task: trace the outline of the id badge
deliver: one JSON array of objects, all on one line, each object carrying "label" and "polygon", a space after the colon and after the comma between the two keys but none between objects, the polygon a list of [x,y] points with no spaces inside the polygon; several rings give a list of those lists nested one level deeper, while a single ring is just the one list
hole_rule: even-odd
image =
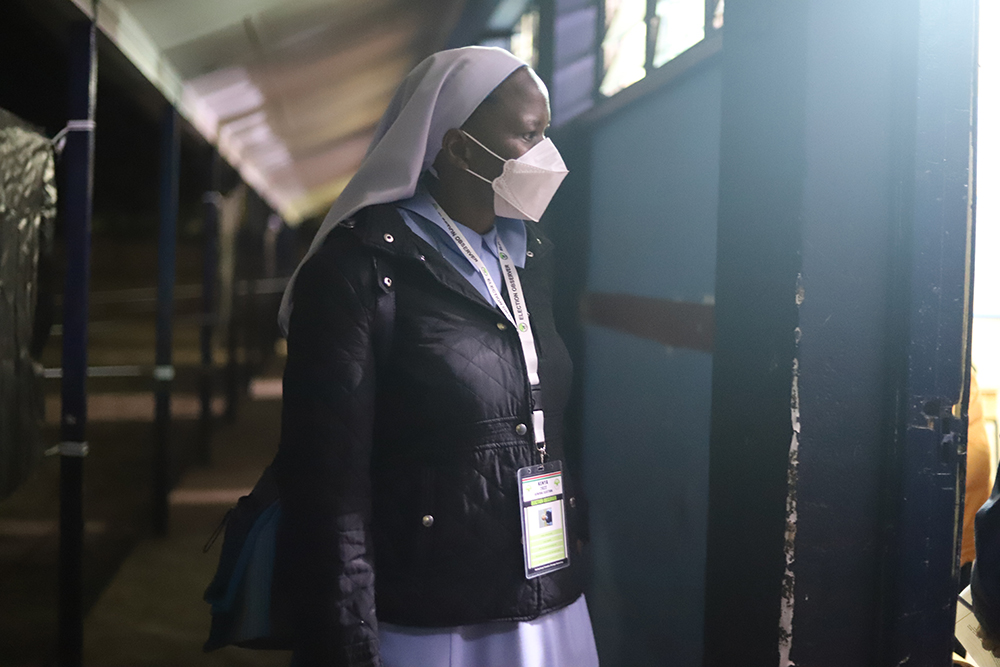
[{"label": "id badge", "polygon": [[517,473],[521,512],[522,540],[524,547],[525,573],[528,580],[566,567],[570,564],[565,523],[563,479],[560,460],[553,460],[548,462],[519,469]]}]

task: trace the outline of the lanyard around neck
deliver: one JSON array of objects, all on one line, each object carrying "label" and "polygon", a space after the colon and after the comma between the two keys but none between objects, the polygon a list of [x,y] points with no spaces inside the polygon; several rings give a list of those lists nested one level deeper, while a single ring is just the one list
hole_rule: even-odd
[{"label": "lanyard around neck", "polygon": [[[497,257],[499,257],[501,269],[511,302],[509,309],[485,264],[456,224],[437,202],[431,197],[431,202],[443,221],[447,230],[461,252],[481,275],[495,304],[516,329],[524,357],[527,377],[532,388],[537,389],[540,382],[538,374],[538,355],[523,296],[523,292],[516,268],[498,234],[496,236]],[[532,412],[535,441],[544,461],[545,454],[544,439],[544,423],[542,410]]]}]

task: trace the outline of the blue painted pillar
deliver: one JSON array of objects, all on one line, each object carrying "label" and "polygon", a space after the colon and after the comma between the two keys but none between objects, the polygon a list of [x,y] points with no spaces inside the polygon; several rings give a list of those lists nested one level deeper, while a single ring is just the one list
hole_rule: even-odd
[{"label": "blue painted pillar", "polygon": [[172,464],[173,460],[170,443],[171,417],[171,388],[174,372],[172,361],[172,328],[176,257],[180,150],[177,111],[168,106],[162,119],[161,132],[160,216],[158,243],[156,334],[156,364],[154,372],[155,392],[155,437],[153,463],[153,528],[158,535],[165,535],[168,530],[169,515],[168,498],[173,476]]},{"label": "blue painted pillar", "polygon": [[[906,38],[895,38],[905,67],[898,86],[907,103],[894,127],[900,204],[895,212],[901,228],[896,238],[902,254],[897,261],[898,281],[892,331],[901,344],[896,350],[894,445],[886,462],[899,476],[890,479],[892,500],[886,509],[888,575],[884,594],[891,604],[883,618],[886,641],[882,663],[917,667],[950,663],[959,575],[969,393],[974,205],[970,195],[973,190],[974,99],[977,71],[977,0],[920,0],[893,18],[916,27]],[[952,418],[956,407],[964,419]]]},{"label": "blue painted pillar", "polygon": [[86,396],[88,305],[94,153],[94,127],[97,80],[96,34],[94,22],[80,22],[71,26],[69,52],[69,128],[63,158],[65,177],[62,195],[65,203],[66,277],[63,305],[63,360],[60,473],[59,627],[58,649],[59,665],[69,667],[81,664],[83,637],[82,580],[83,523],[82,500],[83,458],[86,454]]},{"label": "blue painted pillar", "polygon": [[705,666],[766,665],[937,667],[950,664],[953,643],[964,474],[964,426],[951,412],[966,402],[973,208],[970,200],[975,76],[976,0],[839,0],[748,0],[726,5],[723,79],[706,591]]}]

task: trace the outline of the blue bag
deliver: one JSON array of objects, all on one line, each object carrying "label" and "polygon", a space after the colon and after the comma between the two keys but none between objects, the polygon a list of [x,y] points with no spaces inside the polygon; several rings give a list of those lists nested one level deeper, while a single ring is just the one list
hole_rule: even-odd
[{"label": "blue bag", "polygon": [[268,467],[250,494],[242,497],[224,518],[225,537],[216,575],[204,594],[205,601],[211,604],[212,623],[209,637],[204,646],[206,652],[230,645],[261,649],[292,649],[290,628],[273,613],[272,586],[277,530],[281,516],[281,508],[272,470]]}]

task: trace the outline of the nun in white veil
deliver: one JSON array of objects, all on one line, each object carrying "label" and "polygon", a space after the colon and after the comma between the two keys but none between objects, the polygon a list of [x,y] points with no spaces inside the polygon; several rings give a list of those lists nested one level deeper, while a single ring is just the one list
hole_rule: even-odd
[{"label": "nun in white veil", "polygon": [[[302,264],[315,253],[335,226],[367,206],[406,199],[414,194],[421,174],[430,168],[441,147],[446,130],[460,127],[485,98],[509,75],[526,64],[506,50],[488,47],[465,47],[436,53],[422,61],[403,81],[379,123],[361,166],[329,211],[315,237]],[[287,334],[295,278],[294,274],[284,293],[279,314],[279,323],[283,332]]]},{"label": "nun in white veil", "polygon": [[[303,267],[313,256],[323,252],[328,235],[340,224],[380,205],[395,204],[406,226],[393,233],[401,237],[410,231],[420,239],[420,252],[440,251],[439,261],[447,260],[458,272],[453,279],[470,281],[464,288],[474,301],[477,293],[487,301],[477,306],[487,319],[494,336],[505,330],[503,315],[523,331],[504,304],[501,290],[505,287],[512,303],[521,285],[509,276],[511,257],[518,270],[543,244],[541,232],[531,234],[529,249],[524,220],[537,220],[566,171],[558,152],[543,133],[548,122],[548,101],[544,86],[525,63],[501,48],[467,47],[438,53],[421,62],[404,80],[380,122],[361,167],[331,209],[283,297],[279,319],[282,330],[288,335],[290,319],[294,338],[299,320],[292,320],[292,309],[312,307],[319,299],[297,305],[292,301],[296,277],[317,282]],[[355,641],[353,645],[333,647],[338,659],[318,661],[296,653],[294,665],[328,664],[377,667],[597,667],[597,655],[586,602],[579,590],[564,586],[550,574],[549,584],[530,584],[552,592],[554,602],[547,607],[539,602],[540,613],[488,616],[496,620],[442,627],[440,623],[387,623],[379,614],[377,640]],[[437,190],[432,197],[427,182],[444,143],[457,132],[479,147],[482,165],[498,159],[503,165],[492,163],[492,172],[503,174],[490,179],[471,169],[464,170],[481,181],[490,182],[496,194],[496,227],[491,209],[487,229],[467,228],[448,216],[446,201],[436,202]],[[499,146],[489,147],[464,128],[471,117],[490,95],[510,79],[529,75],[528,86],[543,97],[544,123],[529,140],[531,147],[512,157],[501,157]],[[322,422],[324,406],[309,412],[296,404],[310,400],[302,382],[292,393],[287,369],[281,447],[291,450],[299,444],[285,441],[311,429],[328,434],[326,426],[289,427],[289,419]],[[369,610],[368,593],[349,590],[360,579],[379,581],[377,572],[341,576],[340,593],[361,599],[350,613]],[[322,458],[324,444],[312,444],[294,453],[299,470],[309,477],[310,457]],[[549,352],[557,346],[566,357],[565,372],[555,384],[568,386],[569,361],[553,325],[537,335],[546,338]],[[545,458],[545,442],[536,433],[562,430],[544,427],[539,410],[535,411],[533,427],[543,462]],[[551,314],[531,312],[533,326],[552,321]],[[286,471],[282,499],[286,501],[285,488],[295,490],[298,482]],[[462,256],[459,236],[464,243],[468,237],[476,251]],[[524,347],[524,365],[530,381],[532,374],[529,349]],[[509,375],[523,395],[525,376]],[[516,435],[531,437],[531,429],[518,422]],[[429,513],[422,518],[424,528],[432,528],[436,518]],[[300,537],[294,548],[309,549],[308,537]],[[327,317],[321,326],[339,327],[335,318]],[[310,365],[300,350],[297,362],[300,368]],[[338,531],[352,531],[358,523],[343,527],[338,516]],[[483,306],[492,302],[498,305],[492,316]],[[557,362],[542,362],[552,375]],[[306,433],[315,442],[329,436]],[[506,471],[507,478],[516,479],[516,468]],[[309,334],[305,338],[313,343],[324,338]],[[522,572],[516,586],[528,585]],[[357,621],[373,627],[375,618]],[[367,468],[359,465],[357,474],[367,474]],[[511,359],[520,359],[521,348],[506,348],[519,350]],[[394,242],[394,251],[401,245],[402,237]],[[465,230],[458,234],[441,231],[457,229]],[[386,242],[393,243],[392,235],[384,234]],[[475,597],[479,591],[469,590],[466,595]],[[288,363],[292,364],[292,337]],[[538,370],[530,384],[537,384]],[[484,265],[475,252],[488,260]],[[331,636],[342,630],[329,629]]]}]

